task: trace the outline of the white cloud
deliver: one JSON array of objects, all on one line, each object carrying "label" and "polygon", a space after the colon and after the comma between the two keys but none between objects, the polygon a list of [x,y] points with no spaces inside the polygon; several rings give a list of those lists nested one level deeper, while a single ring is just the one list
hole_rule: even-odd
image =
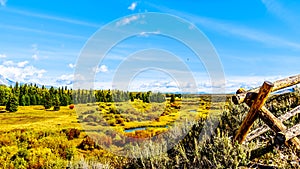
[{"label": "white cloud", "polygon": [[97,67],[93,69],[95,73],[104,72],[102,73],[108,72],[108,67],[106,65],[102,65],[99,67]]},{"label": "white cloud", "polygon": [[7,0],[0,0],[0,5],[2,6],[6,6]]},{"label": "white cloud", "polygon": [[[44,19],[52,20],[56,21],[63,22],[76,25],[80,25],[84,26],[98,28],[102,26],[100,24],[85,22],[80,20],[76,20],[68,18],[59,17],[59,16],[46,15],[38,13],[36,13],[25,11],[14,9],[10,8],[9,11],[17,14],[24,15],[28,16],[33,17]],[[0,1],[0,3],[3,1],[7,2],[7,0],[1,0]]]},{"label": "white cloud", "polygon": [[108,67],[105,65],[101,65],[100,68],[100,70],[98,71],[103,72],[107,72],[108,71]]},{"label": "white cloud", "polygon": [[[165,80],[159,79],[160,80],[155,80],[147,78],[145,79],[143,78],[132,81],[130,83],[127,90],[132,91],[148,91],[150,90],[156,92],[185,92],[181,90],[188,89],[187,92],[194,92],[196,91],[206,93],[235,93],[237,89],[241,88],[245,88],[247,90],[261,86],[263,82],[267,80],[273,82],[283,78],[283,76],[254,76],[248,75],[250,76],[230,76],[226,77],[225,90],[223,88],[223,83],[212,83],[208,76],[197,78],[198,85],[197,87],[188,82],[181,83],[167,78]],[[90,84],[94,84],[95,89],[107,89],[111,88],[115,85],[110,81],[94,81],[90,83],[86,82],[88,80],[83,77],[78,76],[75,80],[80,81],[80,86],[77,87],[90,89],[88,88],[94,87]],[[55,86],[65,86],[65,85],[69,86],[73,85],[74,79],[74,74],[66,74],[62,75],[56,79]],[[102,65],[102,69],[105,69],[106,65]],[[98,72],[100,72],[101,66],[98,68]],[[188,90],[192,88],[194,90]],[[76,87],[75,85],[71,87]]]},{"label": "white cloud", "polygon": [[137,6],[137,2],[135,2],[131,3],[131,5],[127,8],[130,10],[134,11]]},{"label": "white cloud", "polygon": [[31,49],[33,53],[32,57],[34,60],[38,60],[39,58],[38,54],[39,55],[38,45],[37,44],[33,44],[31,45],[32,49]]},{"label": "white cloud", "polygon": [[247,90],[258,87],[262,85],[265,80],[273,82],[280,79],[284,78],[284,76],[256,76],[252,75],[246,76],[229,76],[225,77],[225,84],[221,81],[212,82],[209,77],[198,74],[196,79],[197,87],[188,82],[177,82],[173,80],[167,78],[163,79],[155,80],[147,78],[136,79],[130,83],[128,90],[133,91],[147,91],[152,90],[150,91],[171,92],[184,92],[180,90],[188,89],[187,92],[192,92],[196,91],[206,93],[234,93],[240,88],[244,88]]},{"label": "white cloud", "polygon": [[74,68],[76,67],[76,64],[74,64],[70,63],[69,65],[68,63],[68,67],[73,69]]},{"label": "white cloud", "polygon": [[165,80],[153,80],[142,79],[132,82],[131,83],[128,90],[131,91],[150,91],[150,90],[154,92],[181,92],[179,88],[177,83],[173,81]]},{"label": "white cloud", "polygon": [[249,75],[251,76],[232,76],[226,77],[226,92],[229,93],[233,93],[237,91],[237,89],[241,88],[245,88],[247,90],[258,87],[262,85],[264,81],[269,81],[273,82],[280,79],[284,78],[284,77],[279,75],[277,76],[253,76]]},{"label": "white cloud", "polygon": [[22,68],[29,63],[28,61],[24,61],[22,62],[18,62],[17,65],[18,67]]},{"label": "white cloud", "polygon": [[238,25],[228,23],[211,19],[207,18],[200,17],[194,16],[188,16],[191,18],[197,23],[215,30],[220,32],[223,34],[225,32],[232,35],[237,37],[262,43],[267,45],[271,45],[273,46],[290,48],[295,49],[300,49],[300,43],[290,41],[277,36],[273,35],[253,29]]},{"label": "white cloud", "polygon": [[38,60],[39,58],[37,54],[33,54],[35,55],[32,55],[32,57],[34,60]]},{"label": "white cloud", "polygon": [[61,75],[59,78],[59,79],[64,80],[73,80],[74,78],[74,74],[69,74],[65,75]]},{"label": "white cloud", "polygon": [[57,86],[65,86],[72,87],[69,85],[72,85],[74,80],[74,74],[65,74],[63,75],[62,75],[56,79],[55,84]]},{"label": "white cloud", "polygon": [[3,65],[7,66],[11,66],[15,64],[14,63],[13,61],[5,61],[4,60]]},{"label": "white cloud", "polygon": [[29,32],[37,33],[41,34],[45,34],[53,36],[63,37],[65,38],[76,39],[87,40],[87,38],[86,37],[72,34],[60,33],[56,32],[46,31],[39,29],[35,29],[27,27],[19,26],[4,24],[0,24],[1,28],[9,29],[14,30]]},{"label": "white cloud", "polygon": [[21,68],[25,67],[25,65],[26,65],[30,62],[26,61],[18,62],[16,63],[10,60],[8,61],[4,61],[2,64],[5,66],[13,66]]},{"label": "white cloud", "polygon": [[288,11],[283,5],[279,2],[275,0],[261,0],[261,1],[265,6],[268,11],[272,14],[281,19],[285,21],[292,22],[294,23],[295,19],[296,19],[292,13],[291,14],[289,9]]},{"label": "white cloud", "polygon": [[28,82],[28,83],[32,82],[36,82],[41,81],[41,79],[46,71],[43,69],[39,69],[31,65],[27,65],[30,63],[28,61],[24,61],[16,63],[12,61],[4,61],[0,67],[0,74],[9,79],[14,81],[25,82],[25,83]]},{"label": "white cloud", "polygon": [[138,20],[139,18],[139,16],[137,15],[132,15],[134,16],[127,17],[121,20],[116,23],[117,26],[123,26],[129,24],[134,21]]},{"label": "white cloud", "polygon": [[146,32],[142,31],[144,32],[139,33],[139,36],[143,37],[147,37],[152,34],[156,35],[160,34],[160,31]]},{"label": "white cloud", "polygon": [[166,7],[154,5],[155,4],[150,5],[162,11],[177,15],[188,19],[197,24],[201,25],[210,29],[218,32],[222,34],[226,33],[232,35],[236,37],[258,42],[262,43],[266,45],[272,45],[272,46],[288,48],[300,50],[300,43],[291,41],[287,39],[285,39],[276,35],[272,35],[258,30],[243,26],[235,24],[230,23],[225,21],[208,18],[195,15],[188,13],[175,10]]},{"label": "white cloud", "polygon": [[8,57],[4,54],[0,54],[0,58],[5,58]]}]

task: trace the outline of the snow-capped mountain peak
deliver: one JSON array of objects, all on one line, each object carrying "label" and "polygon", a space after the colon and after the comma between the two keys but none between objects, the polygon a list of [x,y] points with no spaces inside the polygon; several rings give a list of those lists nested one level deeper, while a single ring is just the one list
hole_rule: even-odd
[{"label": "snow-capped mountain peak", "polygon": [[2,85],[11,86],[9,85],[13,85],[16,83],[12,80],[7,78],[0,74],[0,84]]}]

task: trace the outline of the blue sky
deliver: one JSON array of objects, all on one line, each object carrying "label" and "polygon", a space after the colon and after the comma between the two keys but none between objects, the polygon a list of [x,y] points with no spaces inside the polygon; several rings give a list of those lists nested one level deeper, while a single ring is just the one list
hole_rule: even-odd
[{"label": "blue sky", "polygon": [[[273,81],[280,78],[297,74],[300,72],[298,64],[300,60],[300,11],[300,2],[285,0],[254,0],[242,1],[238,0],[218,1],[182,1],[160,0],[144,1],[112,0],[90,1],[50,0],[39,1],[29,0],[22,1],[12,0],[0,0],[0,75],[15,81],[28,82],[60,86],[65,85],[71,86],[78,58],[82,49],[86,43],[97,31],[107,24],[120,18],[129,15],[134,16],[146,12],[156,12],[170,14],[182,18],[191,23],[205,34],[217,52],[223,66],[226,83],[226,92],[232,92],[241,87],[251,88],[260,85],[265,80]],[[201,62],[193,57],[193,53],[177,41],[159,35],[159,30],[146,36],[138,36],[125,40],[118,44],[106,55],[104,60],[94,70],[97,74],[95,78],[95,88],[110,88],[116,71],[124,59],[136,51],[152,48],[159,48],[176,54],[191,70],[197,82],[199,91],[211,92],[212,85],[204,66]],[[138,74],[131,82],[130,90],[146,90],[151,89],[169,91],[174,91],[178,89],[178,80],[172,78],[166,73],[152,70]]]}]

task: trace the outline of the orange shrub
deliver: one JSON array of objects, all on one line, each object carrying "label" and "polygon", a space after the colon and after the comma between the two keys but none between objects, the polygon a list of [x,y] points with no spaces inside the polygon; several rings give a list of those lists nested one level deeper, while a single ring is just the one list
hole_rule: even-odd
[{"label": "orange shrub", "polygon": [[73,109],[75,106],[76,105],[73,104],[69,105],[69,109]]}]

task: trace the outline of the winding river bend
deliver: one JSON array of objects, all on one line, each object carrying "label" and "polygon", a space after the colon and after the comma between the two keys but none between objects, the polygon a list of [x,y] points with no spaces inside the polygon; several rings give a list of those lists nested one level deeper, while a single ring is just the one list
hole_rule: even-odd
[{"label": "winding river bend", "polygon": [[[128,133],[141,130],[146,130],[148,127],[136,127],[138,128],[133,128],[123,130],[125,131],[123,132]],[[167,124],[166,126],[158,127],[152,127],[150,125],[149,128],[168,128],[169,127]]]}]

